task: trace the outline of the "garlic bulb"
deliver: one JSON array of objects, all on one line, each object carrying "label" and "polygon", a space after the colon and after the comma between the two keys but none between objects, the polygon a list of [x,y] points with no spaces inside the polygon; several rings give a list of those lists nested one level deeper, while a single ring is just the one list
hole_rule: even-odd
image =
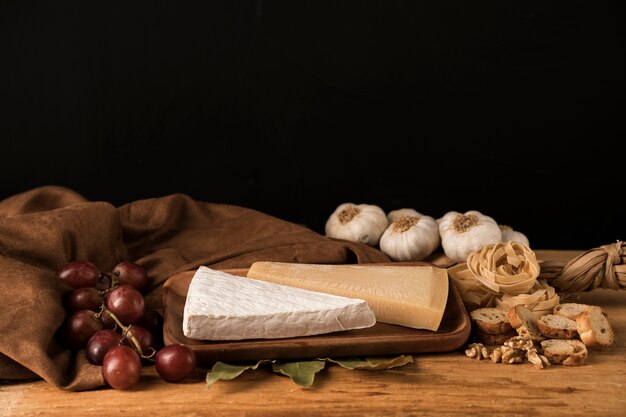
[{"label": "garlic bulb", "polygon": [[439,230],[443,249],[447,257],[456,262],[465,262],[470,253],[479,249],[488,244],[500,242],[502,237],[502,233],[497,223],[492,218],[477,211],[469,211],[463,214],[451,210],[438,220]]},{"label": "garlic bulb", "polygon": [[521,243],[529,247],[529,241],[527,237],[522,233],[515,230],[509,226],[503,225],[499,225],[502,235],[502,242],[516,242]]},{"label": "garlic bulb", "polygon": [[390,223],[380,239],[380,249],[391,258],[396,261],[419,261],[425,258],[437,249],[440,244],[440,240],[438,226],[434,218],[423,215],[412,209],[401,209],[390,212],[387,217]]},{"label": "garlic bulb", "polygon": [[371,246],[376,246],[379,242],[381,236],[389,224],[387,218],[382,208],[374,205],[345,203],[338,206],[326,222],[325,229],[326,235],[330,237],[365,243]]}]

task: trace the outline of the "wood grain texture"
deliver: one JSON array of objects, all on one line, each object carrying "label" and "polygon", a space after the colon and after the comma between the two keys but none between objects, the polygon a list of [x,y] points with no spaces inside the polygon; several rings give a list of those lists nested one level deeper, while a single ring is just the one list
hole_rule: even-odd
[{"label": "wood grain texture", "polygon": [[[616,335],[614,346],[604,351],[591,351],[587,363],[580,367],[552,366],[543,370],[534,369],[530,364],[507,365],[469,359],[460,351],[415,355],[415,363],[404,367],[385,371],[353,371],[330,365],[317,376],[313,389],[300,389],[287,379],[266,369],[247,373],[232,382],[219,381],[206,391],[203,382],[206,369],[200,368],[183,384],[169,384],[162,381],[151,366],[146,368],[141,382],[131,391],[123,392],[106,389],[76,393],[62,391],[42,381],[27,383],[5,383],[0,386],[0,416],[7,416],[175,416],[284,416],[288,415],[317,416],[329,415],[338,416],[439,416],[462,415],[501,416],[624,416],[626,408],[626,338],[626,292],[595,290],[572,300],[601,305],[608,314]],[[555,256],[570,257],[571,253],[559,252]]]}]

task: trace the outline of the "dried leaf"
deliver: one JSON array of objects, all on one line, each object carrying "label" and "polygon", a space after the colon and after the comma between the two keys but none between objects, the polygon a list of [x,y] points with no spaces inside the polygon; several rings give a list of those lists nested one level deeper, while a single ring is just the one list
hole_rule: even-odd
[{"label": "dried leaf", "polygon": [[219,380],[231,380],[237,377],[247,370],[256,370],[260,365],[274,361],[267,360],[259,360],[256,364],[240,365],[233,365],[220,362],[216,362],[206,376],[207,390],[214,383]]},{"label": "dried leaf", "polygon": [[220,362],[216,362],[206,376],[207,390],[214,383],[219,380],[231,380],[237,377],[247,370],[255,370],[263,364],[272,363],[272,369],[274,372],[289,376],[291,380],[299,386],[307,388],[312,386],[316,374],[325,368],[325,362],[331,362],[348,369],[383,370],[406,365],[413,362],[413,356],[409,355],[401,355],[396,357],[342,358],[344,359],[319,358],[312,361],[306,361],[286,363],[277,362],[276,360],[260,360],[255,364],[233,365]]},{"label": "dried leaf", "polygon": [[325,362],[317,360],[312,361],[308,361],[285,363],[276,362],[272,364],[273,371],[290,377],[293,382],[300,386],[307,388],[313,384],[316,373],[320,372],[325,366]]},{"label": "dried leaf", "polygon": [[402,355],[393,358],[387,357],[350,358],[340,359],[323,358],[319,360],[328,361],[339,365],[345,368],[350,369],[382,370],[406,365],[414,361],[412,355]]}]

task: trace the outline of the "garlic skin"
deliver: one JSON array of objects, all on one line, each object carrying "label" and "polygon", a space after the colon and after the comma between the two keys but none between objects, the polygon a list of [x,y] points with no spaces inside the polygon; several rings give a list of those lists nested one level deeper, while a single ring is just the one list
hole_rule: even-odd
[{"label": "garlic skin", "polygon": [[371,246],[377,246],[381,236],[387,227],[388,223],[387,217],[382,209],[376,205],[345,203],[338,206],[326,222],[325,229],[326,236],[336,238],[357,242],[365,243]]},{"label": "garlic skin", "polygon": [[462,213],[451,211],[445,214],[442,218],[438,219],[439,231],[443,248],[446,256],[456,263],[465,262],[469,254],[481,248],[486,245],[501,242],[502,238],[502,233],[498,225],[493,218],[482,214],[478,211],[473,210]]},{"label": "garlic skin", "polygon": [[509,226],[503,225],[499,225],[502,235],[502,242],[516,242],[521,243],[530,247],[528,238],[522,233],[515,230]]},{"label": "garlic skin", "polygon": [[434,218],[422,214],[412,209],[406,208],[390,212],[387,217],[390,223],[380,239],[380,249],[392,259],[395,261],[418,261],[422,260],[435,251],[439,246],[441,242],[437,223]]}]

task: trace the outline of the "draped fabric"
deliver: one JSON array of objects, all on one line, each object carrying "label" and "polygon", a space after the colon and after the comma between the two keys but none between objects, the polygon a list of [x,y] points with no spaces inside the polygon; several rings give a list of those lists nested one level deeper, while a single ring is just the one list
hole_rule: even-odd
[{"label": "draped fabric", "polygon": [[75,353],[64,348],[55,335],[66,315],[61,297],[71,289],[56,277],[56,270],[65,263],[74,260],[90,260],[102,271],[109,271],[121,260],[132,260],[143,266],[149,274],[150,286],[145,295],[148,307],[161,309],[161,286],[169,276],[204,265],[218,269],[249,267],[254,261],[261,260],[312,263],[355,263],[388,262],[389,258],[380,251],[362,244],[330,239],[309,229],[245,207],[198,201],[181,194],[137,201],[118,207],[105,202],[91,202],[75,192],[61,187],[45,186],[0,201],[0,367],[0,379],[22,379],[41,378],[63,389],[80,390],[95,388],[104,385],[99,366],[89,364],[82,351]]}]

